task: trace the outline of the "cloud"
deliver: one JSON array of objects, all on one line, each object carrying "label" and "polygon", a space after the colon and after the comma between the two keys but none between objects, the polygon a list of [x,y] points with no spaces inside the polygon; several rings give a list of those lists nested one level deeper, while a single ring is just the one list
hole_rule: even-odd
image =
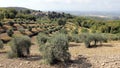
[{"label": "cloud", "polygon": [[48,10],[72,10],[76,11],[77,10],[81,11],[82,10],[90,11],[94,10],[92,11],[107,10],[105,11],[114,10],[120,10],[120,0],[0,0],[0,7],[16,6],[19,7],[25,7],[33,9]]},{"label": "cloud", "polygon": [[88,3],[92,1],[93,0],[44,0],[45,2],[52,3],[64,3],[68,4],[75,3]]}]

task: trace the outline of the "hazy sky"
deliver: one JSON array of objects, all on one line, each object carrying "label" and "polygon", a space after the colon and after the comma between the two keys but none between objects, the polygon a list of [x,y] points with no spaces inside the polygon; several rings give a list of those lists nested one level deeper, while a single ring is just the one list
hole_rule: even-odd
[{"label": "hazy sky", "polygon": [[0,0],[0,7],[24,7],[33,9],[42,10],[57,10],[64,11],[62,10],[71,11],[120,11],[120,0]]}]

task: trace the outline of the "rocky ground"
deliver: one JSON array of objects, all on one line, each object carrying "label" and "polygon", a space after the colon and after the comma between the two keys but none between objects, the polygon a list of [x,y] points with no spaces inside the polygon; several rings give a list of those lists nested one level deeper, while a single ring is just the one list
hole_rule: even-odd
[{"label": "rocky ground", "polygon": [[[21,58],[9,59],[7,57],[7,53],[10,49],[10,47],[8,46],[4,46],[6,47],[2,50],[0,50],[0,68],[120,68],[120,43],[118,42],[108,42],[110,43],[105,43],[102,45],[97,47],[89,48],[91,49],[85,48],[85,47],[83,43],[77,43],[79,44],[74,43],[70,43],[70,47],[69,50],[71,54],[71,60],[73,60],[65,65],[61,63],[56,65],[51,65],[53,66],[41,64],[41,62],[40,62],[42,59],[39,52],[38,47],[36,44],[32,45],[31,49],[31,53],[30,57],[26,58],[22,58],[21,60]],[[35,40],[35,38],[34,38],[31,40]],[[35,41],[34,43],[36,43]]]},{"label": "rocky ground", "polygon": [[[76,58],[76,57],[81,59],[81,57],[86,58],[86,60],[90,66],[88,67],[85,68],[89,68],[120,68],[120,45],[119,41],[117,42],[111,42],[102,44],[101,46],[95,47],[88,49],[81,45],[85,45],[83,44],[78,44],[78,46],[76,46],[70,47],[70,51],[72,55],[72,57]],[[84,68],[86,67],[77,67],[80,68]]]}]

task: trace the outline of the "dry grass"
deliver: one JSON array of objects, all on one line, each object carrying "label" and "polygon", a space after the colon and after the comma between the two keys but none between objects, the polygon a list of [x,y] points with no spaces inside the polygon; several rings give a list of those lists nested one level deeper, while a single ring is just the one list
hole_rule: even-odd
[{"label": "dry grass", "polygon": [[[102,45],[98,45],[98,47],[88,48],[87,49],[83,43],[79,44],[76,44],[75,46],[75,42],[73,46],[69,48],[70,50],[70,54],[71,52],[72,56],[83,55],[91,55],[89,56],[96,55],[108,55],[115,54],[116,55],[120,53],[120,43],[112,42],[113,43],[109,42],[111,43],[103,43]],[[76,46],[77,45],[79,46]]]}]

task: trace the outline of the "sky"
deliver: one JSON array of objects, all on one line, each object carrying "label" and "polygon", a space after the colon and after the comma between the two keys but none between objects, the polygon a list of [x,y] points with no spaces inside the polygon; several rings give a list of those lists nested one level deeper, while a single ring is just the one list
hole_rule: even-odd
[{"label": "sky", "polygon": [[120,11],[120,0],[0,0],[0,7],[24,7],[37,10],[48,11],[52,11],[50,10],[55,11]]}]

